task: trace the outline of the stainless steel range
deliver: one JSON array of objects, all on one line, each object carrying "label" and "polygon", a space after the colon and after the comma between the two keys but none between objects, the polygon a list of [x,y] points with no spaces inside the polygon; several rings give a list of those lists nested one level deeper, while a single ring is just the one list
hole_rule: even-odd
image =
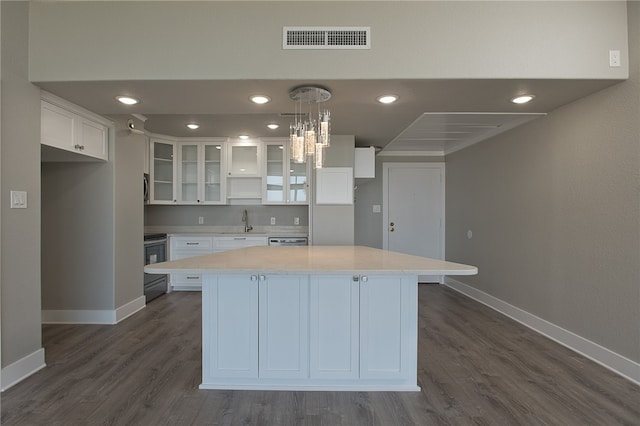
[{"label": "stainless steel range", "polygon": [[[145,234],[144,239],[144,248],[145,266],[151,264],[163,262],[167,260],[167,234]],[[168,276],[164,274],[150,274],[144,273],[144,293],[147,303],[167,292],[168,284]]]}]

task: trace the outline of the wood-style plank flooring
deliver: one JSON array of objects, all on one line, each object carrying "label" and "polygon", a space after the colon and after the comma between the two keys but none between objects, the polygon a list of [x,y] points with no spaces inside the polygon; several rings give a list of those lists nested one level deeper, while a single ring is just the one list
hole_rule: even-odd
[{"label": "wood-style plank flooring", "polygon": [[142,311],[115,326],[81,325],[44,325],[43,336],[47,367],[2,394],[2,425],[297,425],[640,425],[640,387],[476,302],[440,285],[419,285],[419,334],[418,379],[422,392],[291,392],[198,390],[201,374],[200,293],[173,293],[156,299]]}]

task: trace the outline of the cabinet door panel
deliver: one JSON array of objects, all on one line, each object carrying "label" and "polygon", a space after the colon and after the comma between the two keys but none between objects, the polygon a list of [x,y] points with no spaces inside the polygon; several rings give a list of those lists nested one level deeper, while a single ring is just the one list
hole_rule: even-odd
[{"label": "cabinet door panel", "polygon": [[224,378],[258,378],[258,280],[251,280],[249,276],[221,276],[205,275],[203,286],[203,375],[206,383],[207,377]]},{"label": "cabinet door panel", "polygon": [[260,378],[308,378],[308,278],[304,276],[269,276],[260,281],[260,332],[259,344]]},{"label": "cabinet door panel", "polygon": [[67,150],[74,151],[73,144],[75,137],[75,115],[61,108],[42,102],[41,107],[41,143],[47,145]]},{"label": "cabinet door panel", "polygon": [[310,377],[322,379],[354,379],[358,378],[359,288],[358,281],[349,276],[311,276],[310,291]]},{"label": "cabinet door panel", "polygon": [[416,369],[417,331],[416,319],[417,315],[417,281],[415,277],[373,276],[362,279],[360,286],[360,343],[361,347],[360,378],[399,379],[410,378]]},{"label": "cabinet door panel", "polygon": [[80,131],[79,129],[81,149],[82,154],[102,159],[107,159],[107,128],[99,123],[95,123],[80,117],[79,122]]}]

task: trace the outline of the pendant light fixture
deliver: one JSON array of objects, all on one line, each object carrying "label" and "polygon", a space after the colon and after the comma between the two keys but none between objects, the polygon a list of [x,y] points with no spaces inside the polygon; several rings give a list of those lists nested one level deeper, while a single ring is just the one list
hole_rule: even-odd
[{"label": "pendant light fixture", "polygon": [[[327,89],[317,86],[301,86],[292,90],[289,95],[290,99],[296,102],[295,121],[290,126],[290,147],[292,161],[299,163],[306,163],[307,157],[311,158],[315,168],[322,168],[324,165],[324,154],[323,150],[329,147],[330,137],[330,112],[327,110],[320,111],[320,103],[324,103],[331,98],[331,94]],[[317,120],[312,117],[312,104],[317,104]],[[308,105],[309,113],[303,121],[303,104]]]}]

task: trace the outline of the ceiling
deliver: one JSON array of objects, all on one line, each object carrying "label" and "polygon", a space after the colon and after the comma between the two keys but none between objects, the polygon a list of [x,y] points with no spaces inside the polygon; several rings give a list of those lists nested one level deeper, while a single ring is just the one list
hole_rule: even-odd
[{"label": "ceiling", "polygon": [[[150,132],[178,137],[236,137],[243,133],[253,137],[287,137],[296,103],[289,99],[289,92],[296,86],[314,84],[330,89],[332,98],[322,106],[331,109],[331,133],[355,136],[356,146],[379,146],[385,151],[420,152],[430,155],[444,155],[523,123],[538,116],[522,114],[545,113],[619,82],[615,80],[325,80],[303,81],[281,80],[208,80],[204,81],[121,81],[36,83],[45,90],[101,115],[139,114],[146,116],[145,129]],[[515,105],[510,102],[511,97],[524,93],[535,94],[535,99],[527,105]],[[130,95],[142,100],[139,105],[125,106],[115,100],[116,95]],[[396,104],[384,105],[375,101],[378,96],[391,93],[400,96]],[[262,94],[271,97],[271,103],[256,105],[249,101],[249,95]],[[473,132],[460,132],[461,119],[472,124],[486,124]],[[185,128],[186,122],[197,122],[201,127],[194,131]],[[279,123],[277,131],[266,128],[267,123]],[[313,115],[317,110],[317,106],[311,106]],[[303,105],[303,113],[310,106]],[[468,114],[443,114],[463,112]]]}]

